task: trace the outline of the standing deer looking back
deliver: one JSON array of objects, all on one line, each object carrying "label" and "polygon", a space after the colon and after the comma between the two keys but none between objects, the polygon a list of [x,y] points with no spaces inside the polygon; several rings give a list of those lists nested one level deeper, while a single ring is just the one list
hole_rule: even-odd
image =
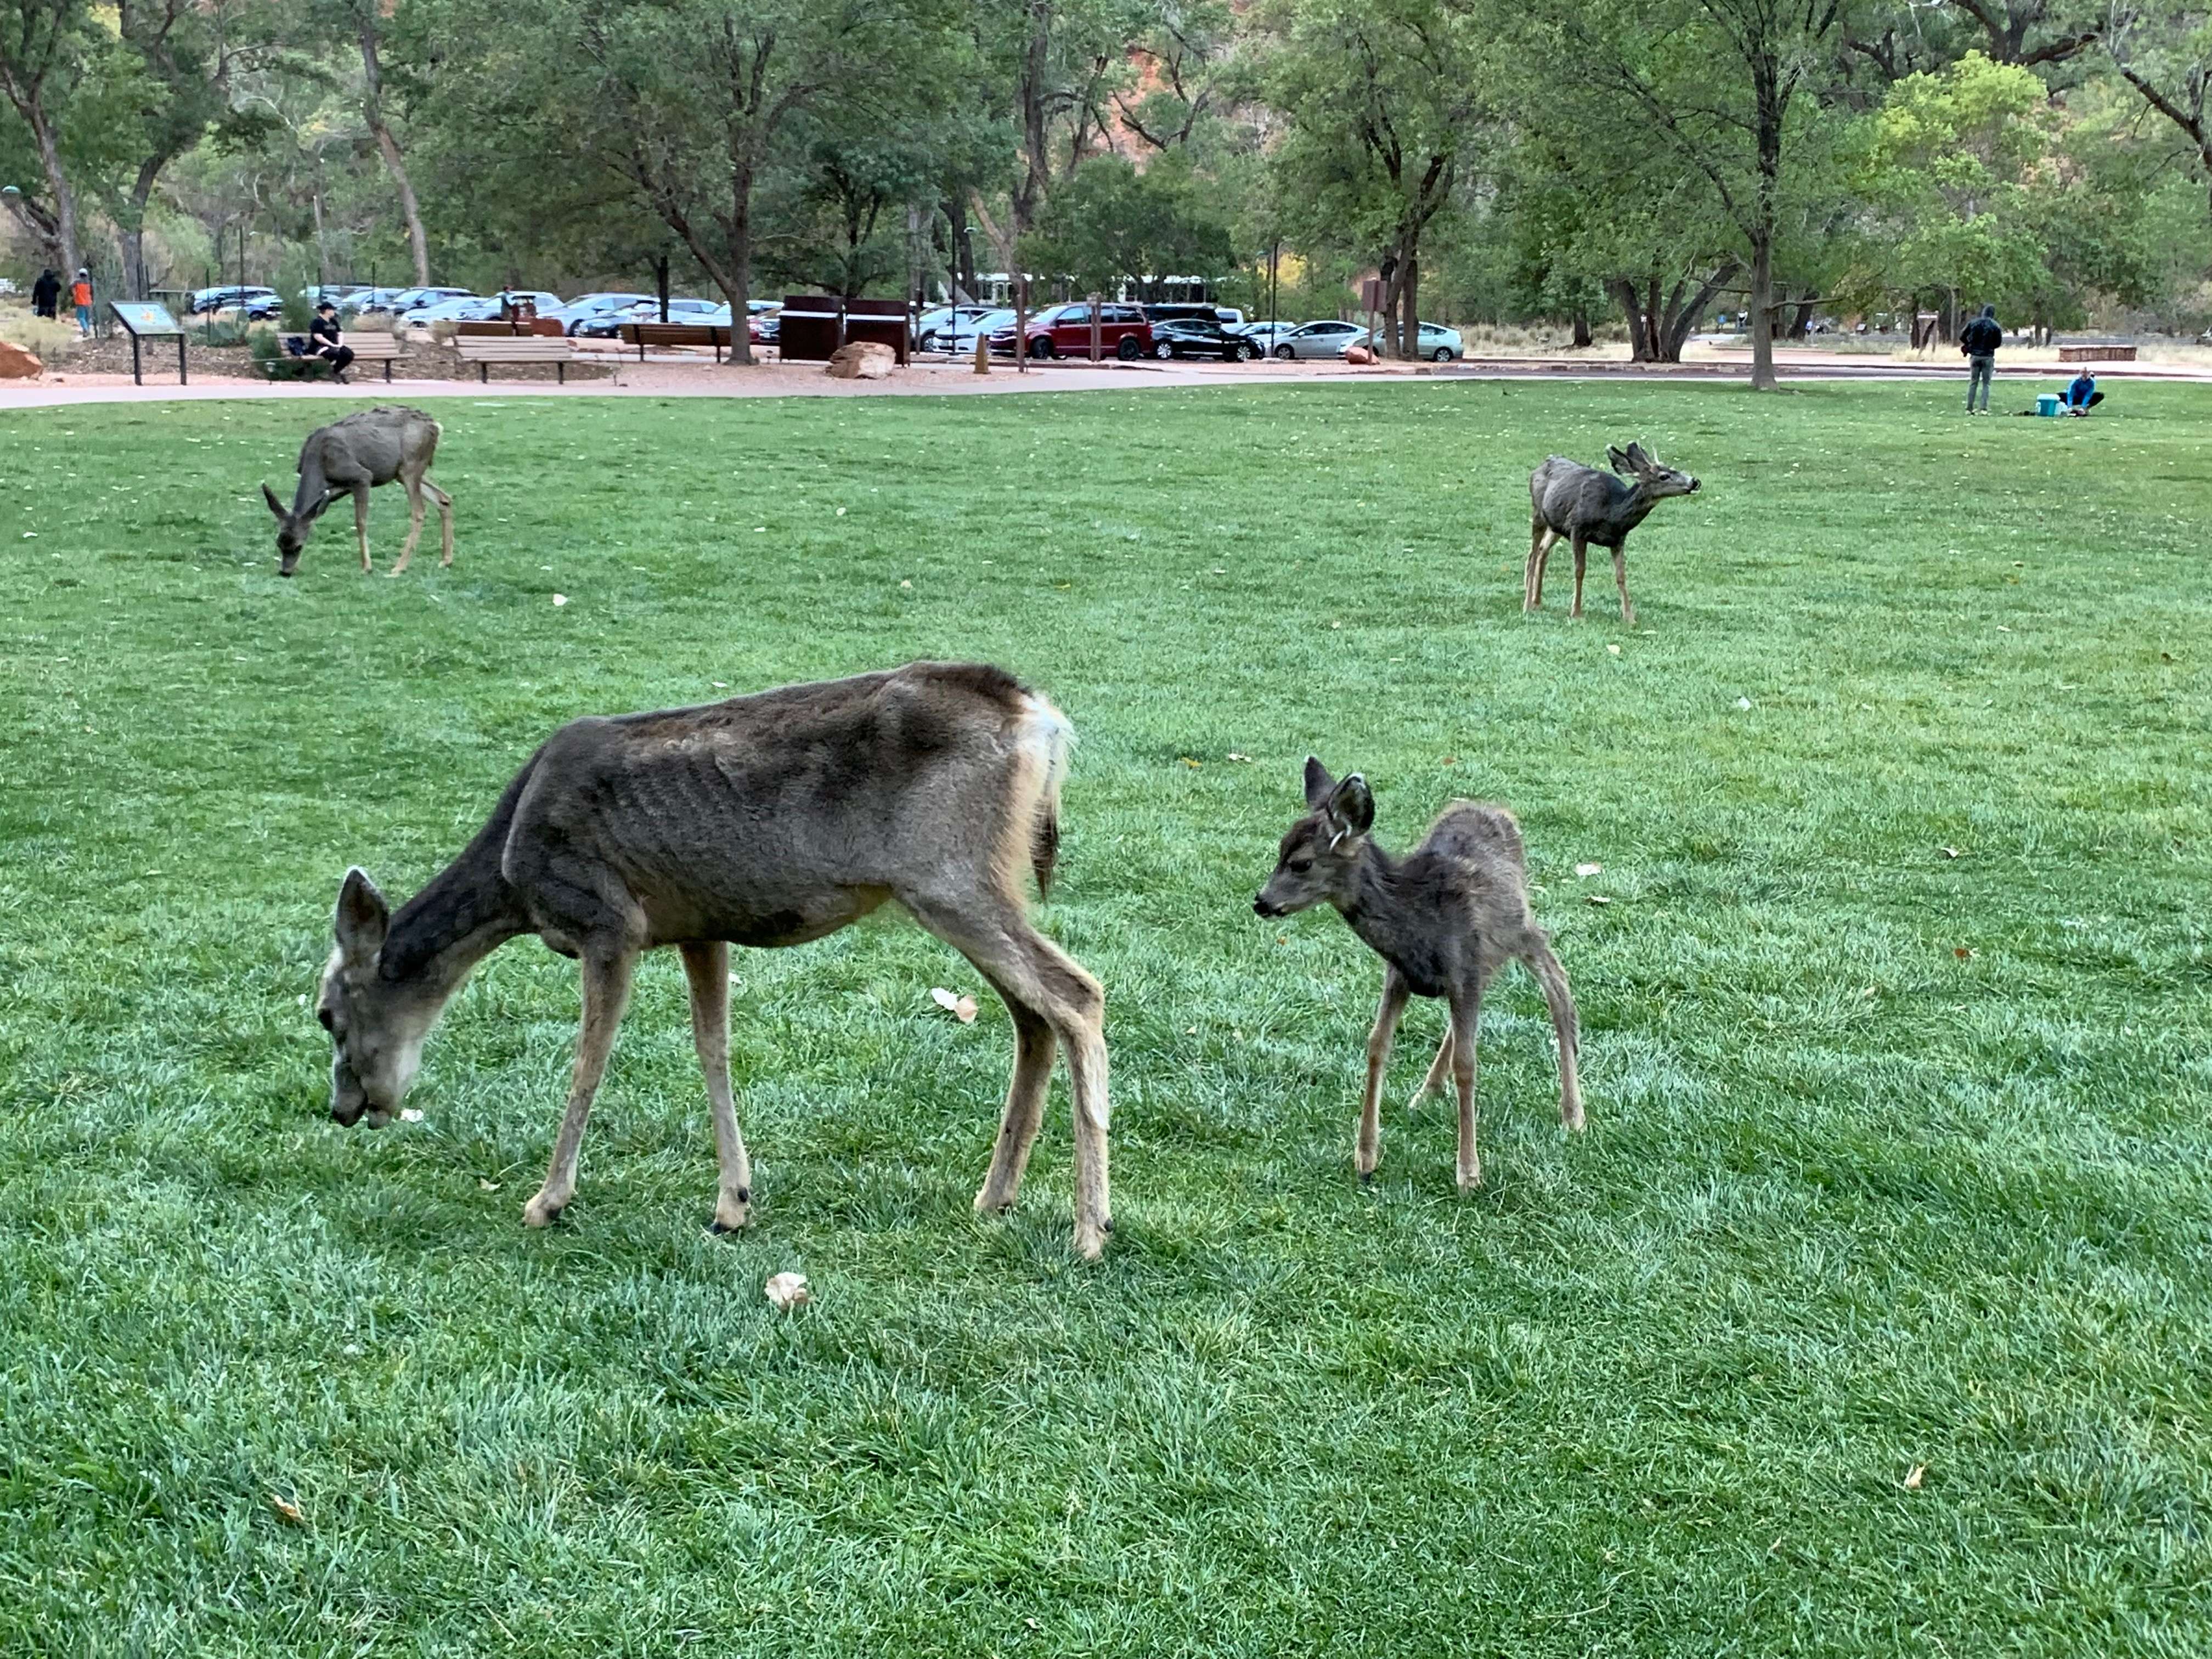
[{"label": "standing deer looking back", "polygon": [[298,483],[293,506],[289,512],[264,483],[262,487],[267,506],[278,520],[279,574],[292,576],[313,520],[343,492],[354,499],[357,542],[363,573],[372,569],[367,537],[369,489],[398,480],[404,484],[410,503],[410,527],[401,555],[388,574],[397,576],[407,568],[420,538],[425,517],[425,494],[436,501],[441,515],[443,566],[453,562],[452,497],[427,478],[442,428],[422,410],[404,406],[381,406],[355,413],[308,434],[297,462]]},{"label": "standing deer looking back", "polygon": [[318,1014],[335,1041],[331,1116],[380,1127],[400,1108],[434,1019],[477,963],[505,940],[529,933],[581,964],[582,1018],[568,1103],[544,1182],[523,1211],[527,1225],[547,1225],[573,1198],[585,1126],[642,951],[677,945],[688,976],[694,1036],[712,1111],[720,1173],[714,1229],[733,1231],[750,1220],[751,1176],[728,1084],[728,946],[785,947],[825,937],[895,898],[926,928],[963,953],[1006,1004],[1015,1029],[1015,1060],[993,1158],[975,1207],[986,1212],[1012,1207],[1040,1122],[1057,1044],[1066,1047],[1073,1106],[1076,1251],[1097,1258],[1109,1231],[1107,1066],[1100,985],[1029,923],[1020,884],[1024,868],[1047,886],[1058,847],[1058,799],[1073,731],[1049,701],[992,665],[921,662],[843,680],[795,685],[693,708],[573,721],[555,732],[507,787],[489,819],[459,857],[395,914],[360,868],[344,877]]},{"label": "standing deer looking back", "polygon": [[1662,498],[1694,493],[1701,487],[1698,478],[1662,465],[1634,442],[1626,451],[1608,447],[1607,458],[1615,472],[1633,479],[1633,483],[1558,455],[1550,457],[1531,474],[1532,545],[1524,570],[1524,613],[1540,607],[1543,577],[1551,546],[1562,537],[1570,540],[1574,561],[1574,596],[1571,617],[1581,617],[1587,545],[1593,543],[1612,550],[1624,626],[1634,627],[1635,615],[1626,582],[1624,540]]},{"label": "standing deer looking back", "polygon": [[1449,1070],[1459,1097],[1457,1182],[1463,1192],[1480,1185],[1482,1173],[1476,1144],[1475,1059],[1483,994],[1498,969],[1517,959],[1528,966],[1543,991],[1559,1043],[1561,1121],[1571,1131],[1584,1127],[1577,1073],[1578,1022],[1566,975],[1529,909],[1522,837],[1512,813],[1499,806],[1455,800],[1438,816],[1415,851],[1395,860],[1370,840],[1375,803],[1366,781],[1357,773],[1335,781],[1316,757],[1307,757],[1304,782],[1308,810],[1281,838],[1277,866],[1253,903],[1260,916],[1282,916],[1327,902],[1385,963],[1384,992],[1367,1047],[1367,1072],[1358,1131],[1355,1164],[1362,1182],[1370,1180],[1379,1159],[1379,1099],[1396,1027],[1410,995],[1445,999],[1450,1009],[1450,1024],[1417,1098],[1441,1089]]}]

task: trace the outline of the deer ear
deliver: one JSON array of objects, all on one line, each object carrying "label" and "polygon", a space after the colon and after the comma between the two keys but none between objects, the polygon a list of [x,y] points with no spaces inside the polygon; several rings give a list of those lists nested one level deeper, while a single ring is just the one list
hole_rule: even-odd
[{"label": "deer ear", "polygon": [[339,948],[347,957],[363,961],[374,957],[385,943],[390,913],[384,896],[364,871],[356,866],[349,869],[342,887],[335,913],[334,933]]},{"label": "deer ear", "polygon": [[1363,775],[1355,773],[1344,778],[1331,793],[1324,812],[1340,835],[1364,836],[1373,824],[1374,805],[1370,791]]},{"label": "deer ear", "polygon": [[1657,470],[1657,464],[1643,448],[1639,443],[1632,442],[1626,452],[1626,458],[1633,469],[1639,473]]},{"label": "deer ear", "polygon": [[1335,781],[1317,757],[1309,755],[1304,764],[1304,784],[1306,804],[1310,809],[1319,809],[1328,797]]},{"label": "deer ear", "polygon": [[262,493],[270,512],[281,520],[285,515],[285,510],[279,500],[264,481],[261,486]]},{"label": "deer ear", "polygon": [[1633,471],[1633,465],[1629,457],[1616,447],[1608,447],[1607,453],[1608,463],[1617,473],[1626,474]]}]

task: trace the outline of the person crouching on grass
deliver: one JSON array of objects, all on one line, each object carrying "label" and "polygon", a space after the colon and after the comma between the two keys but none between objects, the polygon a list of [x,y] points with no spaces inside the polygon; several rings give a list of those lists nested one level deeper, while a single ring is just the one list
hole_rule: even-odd
[{"label": "person crouching on grass", "polygon": [[355,359],[354,351],[342,343],[341,332],[334,305],[326,300],[319,302],[309,331],[313,343],[309,356],[332,363],[334,381],[344,384],[344,371]]},{"label": "person crouching on grass", "polygon": [[2091,409],[2104,399],[2104,394],[2096,389],[2094,373],[2084,367],[2062,394],[2063,406],[2066,413],[2077,416],[2086,416]]}]

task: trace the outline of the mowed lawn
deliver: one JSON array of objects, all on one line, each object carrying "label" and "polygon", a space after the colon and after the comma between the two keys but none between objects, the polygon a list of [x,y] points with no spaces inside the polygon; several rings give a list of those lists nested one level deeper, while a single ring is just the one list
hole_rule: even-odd
[{"label": "mowed lawn", "polygon": [[[858,401],[439,400],[459,561],[362,578],[342,505],[283,582],[258,482],[287,494],[300,435],[337,406],[246,402],[0,414],[0,1650],[9,1652],[1026,1655],[2203,1654],[2212,1648],[2212,391],[2130,386],[2090,422],[1963,421],[1959,386],[1822,386],[1759,399],[1736,387],[1421,382],[1382,386]],[[526,939],[486,962],[432,1038],[410,1124],[344,1132],[326,1118],[329,1047],[309,1005],[349,862],[404,896],[457,852],[535,744],[568,717],[686,702],[929,656],[989,659],[1050,693],[1080,731],[1048,929],[1108,986],[1116,1239],[1097,1267],[1073,1261],[1064,1082],[1014,1218],[973,1217],[1011,1054],[1011,1025],[964,961],[891,913],[801,950],[737,953],[732,1062],[763,1202],[750,1235],[710,1237],[711,1139],[672,952],[648,960],[559,1226],[521,1228],[557,1121],[577,1008],[574,968]],[[1393,1064],[1380,1175],[1363,1191],[1349,1156],[1378,964],[1334,915],[1253,916],[1308,750],[1371,780],[1383,844],[1403,848],[1455,794],[1510,802],[1582,1012],[1589,1133],[1564,1136],[1541,999],[1517,972],[1492,997],[1480,1051],[1486,1187],[1455,1195],[1449,1106],[1407,1107],[1443,1019],[1417,1002]],[[1579,624],[1562,549],[1542,616],[1520,614],[1529,467],[1636,437],[1705,481],[1631,538],[1632,635],[1601,561]],[[371,521],[380,568],[398,553],[405,503],[381,490]],[[779,1316],[763,1281],[803,1271],[814,1305]],[[933,986],[984,997],[972,1027],[933,1004]]]}]

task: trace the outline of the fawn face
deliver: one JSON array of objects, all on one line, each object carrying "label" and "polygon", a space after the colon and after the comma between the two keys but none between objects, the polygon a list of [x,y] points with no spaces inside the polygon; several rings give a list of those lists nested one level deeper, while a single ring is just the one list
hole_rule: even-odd
[{"label": "fawn face", "polygon": [[312,516],[295,516],[284,507],[265,483],[262,487],[265,501],[277,521],[277,545],[280,557],[279,574],[288,578],[295,574],[312,522]]},{"label": "fawn face", "polygon": [[1616,447],[1608,447],[1607,458],[1616,472],[1633,479],[1650,492],[1650,499],[1659,499],[1696,493],[1701,486],[1698,478],[1659,463],[1637,443],[1632,443],[1625,452]]},{"label": "fawn face", "polygon": [[1356,888],[1359,854],[1373,820],[1374,803],[1365,780],[1357,773],[1336,781],[1316,757],[1307,757],[1304,786],[1309,811],[1282,836],[1276,868],[1253,902],[1255,914],[1267,917],[1286,916],[1324,902],[1340,906],[1352,899]]},{"label": "fawn face", "polygon": [[366,1117],[371,1127],[382,1127],[398,1111],[419,1066],[422,1045],[436,1012],[415,988],[383,977],[379,959],[390,921],[385,899],[363,872],[356,867],[348,872],[337,904],[335,922],[336,946],[322,975],[317,1017],[334,1042],[331,1115],[341,1125],[350,1126]]}]

